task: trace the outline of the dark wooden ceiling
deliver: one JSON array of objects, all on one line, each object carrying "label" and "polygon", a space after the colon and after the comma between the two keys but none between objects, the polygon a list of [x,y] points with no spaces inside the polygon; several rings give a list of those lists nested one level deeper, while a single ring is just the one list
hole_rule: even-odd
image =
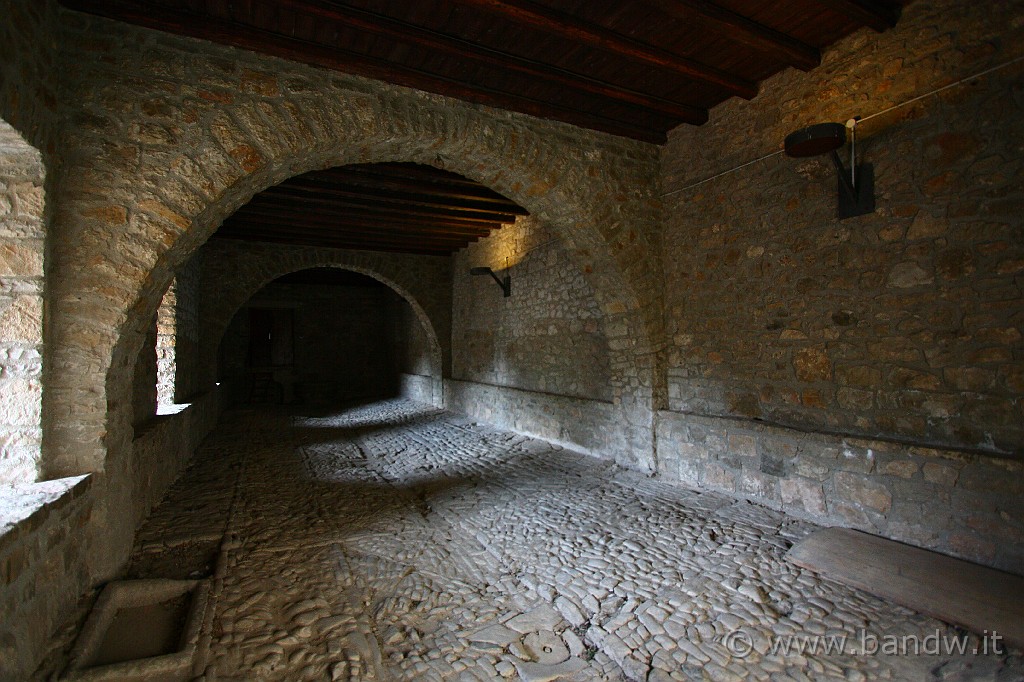
[{"label": "dark wooden ceiling", "polygon": [[60,0],[69,8],[421,89],[462,99],[655,143],[664,142],[667,131],[683,123],[702,124],[710,108],[733,96],[753,98],[762,80],[790,66],[809,71],[820,63],[820,50],[865,25],[879,32],[895,24],[905,0],[474,0],[72,0]]},{"label": "dark wooden ceiling", "polygon": [[[906,0],[60,0],[66,7],[165,31],[177,33],[653,143],[664,143],[668,131],[681,124],[704,124],[710,108],[734,96],[753,98],[763,80],[790,66],[809,71],[820,63],[820,50],[863,26],[880,32],[894,25]],[[220,226],[218,238],[441,255],[448,255],[527,212],[513,202],[464,177],[416,164],[378,164],[344,167],[300,175],[261,193]]]},{"label": "dark wooden ceiling", "polygon": [[303,174],[261,192],[224,222],[214,236],[219,238],[339,248],[402,252],[447,256],[528,212],[524,208],[483,185],[459,175],[427,166],[409,163],[382,163],[346,166]]}]

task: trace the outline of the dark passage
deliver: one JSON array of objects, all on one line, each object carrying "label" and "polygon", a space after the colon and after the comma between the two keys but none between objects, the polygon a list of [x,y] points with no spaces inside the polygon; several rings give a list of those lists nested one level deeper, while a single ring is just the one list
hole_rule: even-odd
[{"label": "dark passage", "polygon": [[389,287],[368,276],[337,268],[317,268],[286,275],[265,286],[235,315],[220,345],[220,380],[227,385],[231,401],[236,404],[297,403],[322,404],[359,399],[389,398],[398,394],[400,373],[429,375],[429,342],[409,304]]}]

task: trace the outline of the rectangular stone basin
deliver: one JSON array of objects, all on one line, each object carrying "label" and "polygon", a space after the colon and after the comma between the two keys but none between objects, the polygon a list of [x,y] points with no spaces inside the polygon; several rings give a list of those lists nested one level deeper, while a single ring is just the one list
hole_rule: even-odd
[{"label": "rectangular stone basin", "polygon": [[111,582],[105,587],[84,626],[72,652],[71,663],[64,680],[106,680],[160,682],[170,682],[190,679],[209,589],[208,581],[151,579]]}]

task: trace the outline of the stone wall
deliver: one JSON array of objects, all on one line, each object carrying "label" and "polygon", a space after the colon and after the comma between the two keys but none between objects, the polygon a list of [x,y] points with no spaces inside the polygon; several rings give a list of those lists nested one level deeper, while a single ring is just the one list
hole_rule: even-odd
[{"label": "stone wall", "polygon": [[601,458],[620,460],[627,451],[632,437],[622,417],[621,408],[611,403],[485,384],[452,380],[444,380],[444,405],[446,409],[463,414],[492,425],[548,441]]},{"label": "stone wall", "polygon": [[435,372],[432,359],[432,350],[430,338],[412,307],[403,299],[394,296],[391,300],[389,315],[392,325],[391,331],[395,350],[395,365],[398,373],[431,377]]},{"label": "stone wall", "polygon": [[178,280],[176,276],[162,298],[158,309],[155,328],[156,386],[158,407],[174,404],[177,380],[176,345],[177,332]]},{"label": "stone wall", "polygon": [[26,483],[0,487],[0,680],[25,680],[37,664],[51,635],[73,612],[74,608],[90,580],[86,559],[89,549],[81,540],[89,523],[94,502],[90,493],[90,480],[88,475],[39,483]]},{"label": "stone wall", "polygon": [[179,269],[163,297],[157,312],[157,337],[156,341],[158,406],[169,406],[187,401],[189,397],[203,390],[199,362],[199,351],[200,279],[201,265],[199,257],[194,257]]},{"label": "stone wall", "polygon": [[186,262],[177,272],[174,279],[176,306],[175,310],[174,367],[174,403],[186,403],[194,396],[208,390],[208,377],[204,377],[201,362],[200,336],[201,332],[200,323],[202,301],[201,280],[202,258],[198,254]]},{"label": "stone wall", "polygon": [[21,136],[42,153],[49,166],[57,150],[59,101],[57,71],[59,56],[57,49],[56,26],[57,4],[50,0],[27,2],[20,0],[0,0],[0,16],[5,18],[0,24],[0,117],[18,131]]},{"label": "stone wall", "polygon": [[911,4],[897,28],[883,35],[856,34],[826,54],[821,68],[809,74],[788,71],[764,84],[757,100],[717,107],[708,127],[676,130],[663,152],[668,330],[672,340],[668,367],[671,410],[758,419],[781,424],[1006,453],[1024,448],[1021,394],[1024,389],[1021,276],[1024,271],[1024,234],[1021,223],[1024,121],[1020,96],[1024,66],[1018,63],[862,123],[861,158],[875,165],[878,209],[872,215],[837,221],[835,171],[827,157],[799,161],[779,154],[694,187],[692,183],[779,149],[785,135],[809,123],[869,116],[1020,55],[1024,28],[1007,35],[1005,27],[1020,23],[1020,6],[946,2]]},{"label": "stone wall", "polygon": [[43,317],[43,278],[45,229],[43,211],[45,173],[40,155],[24,141],[14,129],[0,120],[0,483],[33,482],[36,478],[42,438],[41,419]]},{"label": "stone wall", "polygon": [[[606,331],[606,321],[583,269],[575,262],[557,235],[536,218],[524,217],[457,253],[453,260],[453,378],[445,383],[445,406],[480,420],[597,455],[629,463],[631,435],[621,404],[614,404],[616,386],[621,386],[625,378],[613,375],[613,363]],[[511,276],[511,296],[507,298],[491,277],[470,276],[469,269],[478,266],[489,266],[500,277]]]},{"label": "stone wall", "polygon": [[403,299],[394,297],[389,314],[392,324],[392,344],[394,349],[395,367],[399,383],[399,396],[440,407],[444,405],[442,377],[436,372],[432,358],[433,353],[429,334],[411,306]]},{"label": "stone wall", "polygon": [[202,394],[193,396],[191,402],[174,413],[152,417],[137,429],[132,444],[132,460],[135,466],[131,483],[132,508],[118,511],[126,516],[133,529],[137,527],[156,504],[160,502],[172,484],[183,471],[203,440],[215,427],[223,409],[223,393],[215,388]]},{"label": "stone wall", "polygon": [[[536,219],[525,217],[492,233],[489,237],[457,253],[453,266],[453,328],[459,330],[453,338],[453,379],[608,402],[612,401],[609,349],[600,308],[582,270],[573,263],[557,235]],[[492,278],[469,275],[470,267],[489,266],[499,277],[512,276],[512,295],[507,299]]]},{"label": "stone wall", "polygon": [[[1024,447],[1024,302],[1021,287],[1024,270],[1024,171],[1022,106],[1024,26],[1019,5],[945,2],[910,4],[896,28],[883,34],[857,33],[825,53],[821,68],[807,74],[788,71],[764,83],[756,100],[728,102],[712,112],[712,122],[700,129],[678,128],[662,152],[665,227],[666,327],[671,338],[667,364],[670,412],[661,413],[658,442],[659,469],[669,476],[806,514],[816,520],[862,528],[1019,571],[1023,522],[1018,503],[1020,469],[992,455],[1019,457]],[[843,221],[836,220],[836,173],[827,157],[793,160],[778,152],[785,135],[810,123],[862,117],[858,151],[876,169],[877,211]]]},{"label": "stone wall", "polygon": [[137,357],[132,376],[132,393],[133,429],[138,429],[154,418],[157,413],[159,402],[158,382],[159,378],[159,354],[158,341],[159,337],[157,324],[155,320],[151,329],[147,335],[144,344]]},{"label": "stone wall", "polygon": [[895,442],[800,431],[751,421],[678,414],[666,411],[659,414],[659,475],[667,479],[744,498],[820,524],[852,527],[1024,575],[1024,522],[1019,505],[1024,493],[1024,462],[956,450],[908,446]]},{"label": "stone wall", "polygon": [[26,482],[36,480],[41,456],[41,416],[43,360],[44,271],[47,255],[44,240],[52,216],[45,199],[56,184],[60,163],[56,156],[59,123],[56,66],[59,58],[56,49],[56,4],[48,0],[27,3],[20,0],[0,0],[0,113],[0,443],[0,483]]},{"label": "stone wall", "polygon": [[[650,428],[655,375],[651,360],[661,322],[657,270],[646,245],[657,229],[652,195],[656,152],[651,146],[512,113],[496,111],[419,92],[62,11],[63,69],[68,86],[62,101],[75,103],[64,157],[70,166],[60,205],[62,230],[53,259],[61,274],[54,297],[57,365],[54,415],[75,404],[75,423],[54,420],[52,472],[97,468],[123,449],[130,419],[121,406],[127,404],[128,361],[142,344],[146,325],[174,271],[205,241],[224,218],[261,189],[308,170],[352,163],[399,160],[426,163],[463,174],[509,196],[557,230],[579,263],[588,264],[601,309],[616,321],[624,381],[617,389],[632,406],[631,419]],[[83,354],[109,370],[101,389],[81,370]],[[63,324],[73,310],[82,311],[82,326]],[[631,444],[649,458],[650,441]],[[75,270],[83,262],[97,265]]]},{"label": "stone wall", "polygon": [[0,444],[0,679],[24,679],[37,662],[51,633],[67,617],[90,580],[88,565],[90,549],[81,539],[91,520],[93,504],[86,494],[90,483],[81,477],[36,483],[41,466],[44,341],[48,286],[43,273],[49,273],[49,244],[45,241],[53,218],[52,199],[60,175],[57,77],[56,2],[49,1],[0,0],[0,145]]}]

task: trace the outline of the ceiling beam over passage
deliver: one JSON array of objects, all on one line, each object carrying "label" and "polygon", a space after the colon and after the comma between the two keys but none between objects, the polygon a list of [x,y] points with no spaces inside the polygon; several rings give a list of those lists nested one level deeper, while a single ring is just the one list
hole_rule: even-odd
[{"label": "ceiling beam over passage", "polygon": [[264,190],[224,221],[215,236],[239,240],[291,243],[334,248],[387,250],[435,255],[452,253],[527,214],[526,210],[507,198],[476,182],[459,175],[428,166],[406,163],[383,163],[347,166],[306,173]]},{"label": "ceiling beam over passage", "polygon": [[842,13],[861,24],[880,32],[895,26],[900,16],[901,6],[878,0],[820,0],[821,4]]},{"label": "ceiling beam over passage", "polygon": [[738,44],[778,58],[795,67],[805,71],[812,69],[820,64],[821,56],[818,49],[793,38],[781,32],[760,24],[730,10],[726,9],[706,0],[648,0],[651,4],[670,16],[685,21],[691,20],[691,14],[696,14],[702,26],[706,26]]},{"label": "ceiling beam over passage", "polygon": [[532,59],[523,58],[507,52],[482,46],[460,38],[424,28],[356,7],[334,4],[327,6],[316,0],[278,0],[281,5],[319,17],[333,20],[372,35],[390,38],[409,45],[451,57],[466,59],[504,71],[510,70],[531,78],[547,80],[559,86],[611,99],[643,109],[654,110],[688,123],[699,124],[706,122],[708,114],[706,109],[690,106],[609,83]]},{"label": "ceiling beam over passage", "polygon": [[865,25],[880,31],[894,25],[905,0],[631,0],[627,2],[583,2],[565,0],[205,0],[57,0],[70,9],[314,65],[655,144],[665,142],[668,131],[682,124],[700,125],[707,121],[709,109],[733,96],[752,98],[765,79],[789,66],[807,70],[820,64],[822,48]]},{"label": "ceiling beam over passage", "polygon": [[641,42],[609,30],[599,25],[527,0],[457,0],[457,2],[493,12],[503,20],[518,23],[553,34],[563,40],[587,45],[656,67],[671,71],[682,77],[699,81],[719,87],[731,94],[749,99],[757,95],[757,84],[728,72]]}]

